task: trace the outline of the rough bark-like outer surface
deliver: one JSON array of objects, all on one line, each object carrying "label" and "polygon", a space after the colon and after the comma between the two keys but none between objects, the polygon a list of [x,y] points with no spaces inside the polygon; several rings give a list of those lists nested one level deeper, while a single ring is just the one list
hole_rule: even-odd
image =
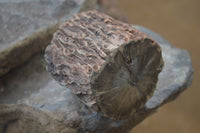
[{"label": "rough bark-like outer surface", "polygon": [[59,30],[55,33],[50,45],[46,49],[46,53],[45,57],[48,64],[48,70],[60,84],[66,86],[71,89],[73,93],[77,95],[85,104],[106,116],[112,117],[114,119],[124,119],[129,117],[134,114],[137,110],[141,108],[152,95],[155,89],[158,77],[158,73],[162,70],[163,63],[160,48],[156,42],[145,34],[140,32],[128,24],[116,20],[102,13],[95,11],[90,11],[75,15],[74,17],[62,25]]}]

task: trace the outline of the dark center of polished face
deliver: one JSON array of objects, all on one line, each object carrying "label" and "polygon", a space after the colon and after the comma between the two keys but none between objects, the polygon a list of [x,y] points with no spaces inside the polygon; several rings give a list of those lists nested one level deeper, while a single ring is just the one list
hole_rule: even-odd
[{"label": "dark center of polished face", "polygon": [[155,67],[159,62],[159,58],[158,53],[154,52],[157,50],[152,46],[150,46],[148,40],[142,42],[140,41],[136,42],[132,42],[119,48],[115,55],[111,58],[100,75],[99,74],[98,79],[95,83],[96,88],[94,89],[97,100],[98,105],[108,116],[112,116],[116,118],[125,118],[139,109],[144,106],[146,101],[153,91],[155,87],[156,76],[153,76],[157,74]]},{"label": "dark center of polished face", "polygon": [[131,85],[134,89],[137,88],[137,89],[140,93],[139,87],[138,89],[137,85],[139,78],[139,63],[138,59],[139,59],[137,55],[135,58],[131,59],[128,56],[127,62],[120,67],[118,71],[114,77],[113,81],[112,82],[112,87],[113,89],[122,88],[126,88],[126,87],[128,83],[130,87]]},{"label": "dark center of polished face", "polygon": [[122,65],[119,69],[117,73],[116,73],[112,82],[112,87],[113,89],[118,88],[122,88],[127,85],[130,81],[130,76],[131,76],[129,71],[126,66],[124,66]]}]

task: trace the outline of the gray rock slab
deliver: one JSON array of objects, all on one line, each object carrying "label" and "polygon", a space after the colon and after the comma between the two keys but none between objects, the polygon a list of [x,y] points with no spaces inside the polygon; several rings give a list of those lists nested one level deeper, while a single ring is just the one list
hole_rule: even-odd
[{"label": "gray rock slab", "polygon": [[[19,120],[13,123],[18,127],[22,127],[24,124],[28,125],[21,130],[12,126],[6,133],[12,133],[8,131],[16,131],[13,133],[19,133],[21,131],[28,131],[31,133],[35,133],[34,127],[38,124],[38,131],[43,132],[47,131],[53,133],[57,132],[80,133],[126,133],[135,126],[147,117],[156,111],[159,107],[168,102],[175,99],[180,93],[190,86],[193,78],[193,69],[189,53],[185,50],[173,47],[163,38],[159,35],[148,29],[140,26],[133,26],[149,35],[158,42],[162,49],[162,53],[165,65],[162,72],[159,74],[159,78],[157,86],[153,96],[147,102],[145,106],[128,119],[124,120],[114,120],[107,118],[88,108],[82,103],[80,102],[78,98],[71,93],[69,89],[59,85],[54,81],[46,71],[42,53],[35,56],[21,68],[13,71],[1,79],[0,91],[0,105],[1,109],[0,114],[0,131],[4,129],[6,124],[8,124],[8,120],[14,120]],[[18,115],[12,116],[13,113],[18,113]],[[4,118],[5,114],[10,117]],[[30,113],[32,117],[29,117]],[[21,120],[26,120],[25,122]]]},{"label": "gray rock slab", "polygon": [[96,0],[61,0],[57,1],[53,0],[1,0],[0,3],[0,76],[6,73],[13,68],[20,65],[28,59],[34,54],[44,49],[46,45],[51,41],[52,35],[56,30],[58,26],[61,22],[65,21],[74,14],[80,11],[94,9]]}]

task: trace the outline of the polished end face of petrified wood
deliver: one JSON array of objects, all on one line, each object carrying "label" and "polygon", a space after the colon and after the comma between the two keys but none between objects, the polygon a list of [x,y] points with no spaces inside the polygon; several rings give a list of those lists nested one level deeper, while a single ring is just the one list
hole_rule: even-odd
[{"label": "polished end face of petrified wood", "polygon": [[126,119],[133,115],[137,110],[141,108],[152,95],[155,89],[159,73],[162,69],[163,65],[161,50],[157,43],[147,35],[137,30],[130,25],[116,20],[102,13],[95,11],[90,11],[78,14],[62,25],[56,33],[55,33],[50,45],[46,49],[45,54],[45,58],[48,64],[47,69],[60,84],[66,86],[71,89],[71,91],[79,97],[83,103],[105,116],[115,119]]}]

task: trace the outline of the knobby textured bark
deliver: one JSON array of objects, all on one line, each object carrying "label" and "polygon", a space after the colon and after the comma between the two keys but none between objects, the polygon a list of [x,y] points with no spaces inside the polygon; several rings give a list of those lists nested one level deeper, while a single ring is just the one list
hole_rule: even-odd
[{"label": "knobby textured bark", "polygon": [[132,25],[118,21],[102,13],[95,11],[90,11],[78,14],[62,25],[56,33],[55,33],[50,45],[46,49],[46,53],[45,57],[48,64],[48,70],[59,83],[71,89],[71,91],[79,97],[87,106],[108,117],[115,119],[126,119],[133,115],[136,111],[144,106],[146,102],[152,95],[155,89],[158,78],[158,74],[162,70],[163,64],[160,47],[155,41],[145,34],[135,29]]}]

